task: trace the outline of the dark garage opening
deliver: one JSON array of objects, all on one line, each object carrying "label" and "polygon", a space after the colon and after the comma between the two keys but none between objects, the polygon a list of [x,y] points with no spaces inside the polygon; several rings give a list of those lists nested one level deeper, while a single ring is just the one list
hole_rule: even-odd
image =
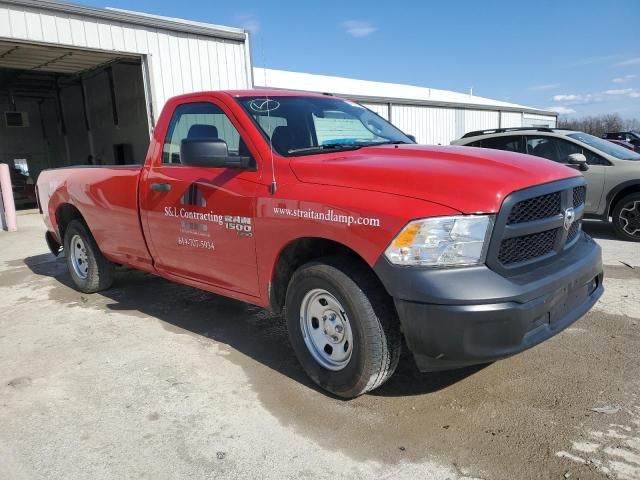
[{"label": "dark garage opening", "polygon": [[141,59],[137,57],[124,57],[108,52],[79,50],[48,46],[6,42],[0,43],[0,162],[9,164],[17,209],[35,207],[34,185],[40,172],[45,169],[76,165],[119,165],[143,163],[148,145],[150,128]]}]

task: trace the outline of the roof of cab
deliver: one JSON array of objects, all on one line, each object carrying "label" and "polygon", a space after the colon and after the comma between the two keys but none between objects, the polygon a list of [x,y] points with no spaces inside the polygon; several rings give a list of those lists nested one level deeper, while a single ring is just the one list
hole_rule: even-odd
[{"label": "roof of cab", "polygon": [[268,89],[260,88],[258,89],[234,90],[228,90],[224,92],[235,97],[267,96],[300,96],[319,97],[334,96],[329,94],[292,90]]},{"label": "roof of cab", "polygon": [[300,91],[272,89],[247,89],[245,90],[226,90],[206,91],[192,92],[175,96],[170,99],[174,101],[187,100],[191,98],[209,94],[224,94],[235,98],[252,97],[286,97],[299,96],[318,98],[341,98],[328,94]]}]

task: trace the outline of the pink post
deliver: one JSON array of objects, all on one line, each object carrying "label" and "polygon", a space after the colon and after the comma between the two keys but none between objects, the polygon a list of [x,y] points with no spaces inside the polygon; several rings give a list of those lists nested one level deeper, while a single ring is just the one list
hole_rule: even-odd
[{"label": "pink post", "polygon": [[17,231],[17,225],[16,212],[8,164],[0,163],[0,190],[2,194],[2,204],[4,209],[3,213],[4,221],[9,232]]}]

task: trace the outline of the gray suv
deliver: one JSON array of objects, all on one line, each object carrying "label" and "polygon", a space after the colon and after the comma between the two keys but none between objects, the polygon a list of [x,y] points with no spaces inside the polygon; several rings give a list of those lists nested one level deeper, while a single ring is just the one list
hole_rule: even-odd
[{"label": "gray suv", "polygon": [[471,132],[464,135],[461,139],[453,141],[451,145],[458,145],[505,150],[533,155],[566,164],[582,171],[587,183],[587,196],[585,206],[585,217],[611,221],[618,235],[627,240],[640,242],[640,154],[603,139],[581,132],[569,130],[533,127],[535,128],[504,128]]}]

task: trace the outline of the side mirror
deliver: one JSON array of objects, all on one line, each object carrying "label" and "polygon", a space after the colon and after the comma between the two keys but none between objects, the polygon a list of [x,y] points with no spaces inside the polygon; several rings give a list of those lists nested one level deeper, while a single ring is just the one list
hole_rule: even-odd
[{"label": "side mirror", "polygon": [[192,166],[245,169],[249,169],[252,161],[251,157],[243,156],[230,156],[228,150],[227,144],[224,140],[208,138],[188,138],[182,140],[180,151],[180,160],[183,165]]},{"label": "side mirror", "polygon": [[577,167],[581,171],[586,171],[589,169],[585,155],[578,153],[573,153],[568,156],[568,164]]},{"label": "side mirror", "polygon": [[415,143],[417,143],[416,138],[414,135],[407,134],[406,136]]}]

